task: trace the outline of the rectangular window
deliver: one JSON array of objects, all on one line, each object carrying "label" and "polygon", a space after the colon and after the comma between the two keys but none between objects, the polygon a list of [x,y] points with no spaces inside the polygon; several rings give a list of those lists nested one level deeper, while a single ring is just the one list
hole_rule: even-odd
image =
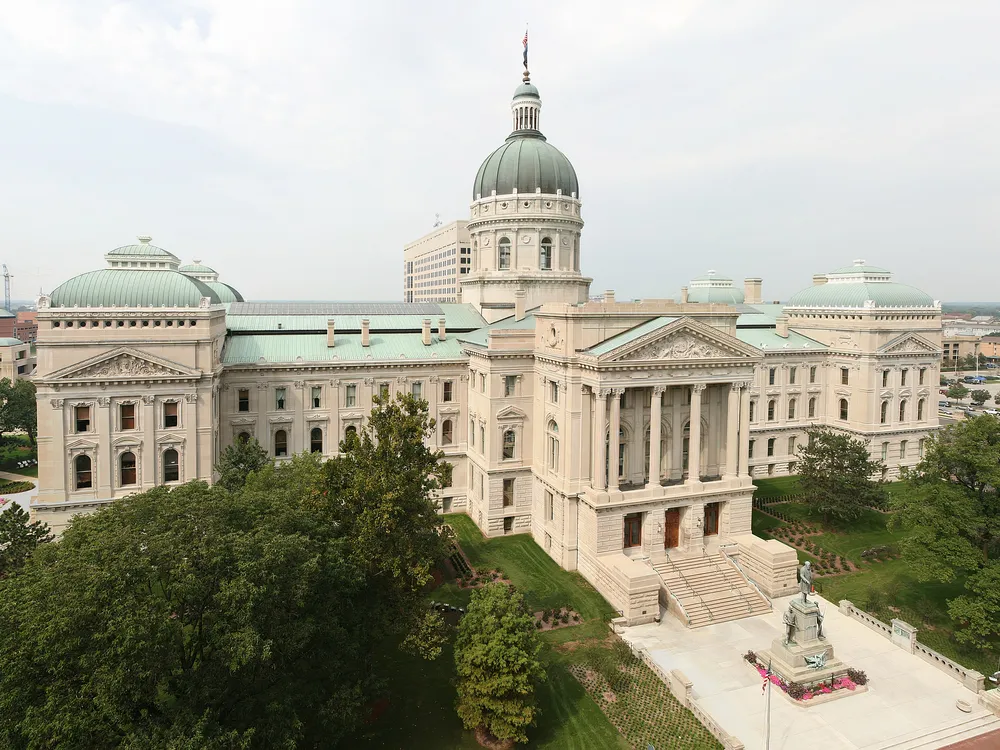
[{"label": "rectangular window", "polygon": [[768,375],[768,385],[774,385],[776,380],[776,368],[769,368]]},{"label": "rectangular window", "polygon": [[445,402],[451,402],[453,399],[453,385],[452,381],[443,381],[443,396],[442,400]]},{"label": "rectangular window", "polygon": [[164,426],[166,428],[178,427],[178,402],[174,401],[170,401],[163,404]]},{"label": "rectangular window", "polygon": [[816,383],[817,370],[817,366],[811,366],[809,372],[809,383]]},{"label": "rectangular window", "polygon": [[75,409],[75,432],[80,433],[89,431],[90,423],[90,406],[77,406]]},{"label": "rectangular window", "polygon": [[908,441],[903,439],[900,444],[900,459],[905,459],[906,457]]},{"label": "rectangular window", "polygon": [[276,410],[285,410],[286,394],[286,388],[275,388],[275,406]]},{"label": "rectangular window", "polygon": [[749,442],[748,457],[753,459],[754,453],[755,440],[751,439]]},{"label": "rectangular window", "polygon": [[920,368],[918,371],[918,385],[924,385],[925,381],[925,376],[926,368]]},{"label": "rectangular window", "polygon": [[120,430],[135,430],[135,404],[120,404]]},{"label": "rectangular window", "polygon": [[318,386],[313,386],[311,389],[311,396],[312,408],[317,409],[321,407],[321,400],[322,388]]},{"label": "rectangular window", "polygon": [[901,369],[900,387],[905,387],[906,385],[908,369]]},{"label": "rectangular window", "polygon": [[770,438],[767,442],[767,456],[770,457],[774,455],[775,445],[775,438]]},{"label": "rectangular window", "polygon": [[885,462],[888,458],[889,443],[883,441],[881,449],[881,460]]},{"label": "rectangular window", "polygon": [[849,368],[841,368],[841,381],[842,385],[849,385]]},{"label": "rectangular window", "polygon": [[793,385],[796,383],[796,372],[797,368],[792,365],[789,369],[789,375],[788,384]]},{"label": "rectangular window", "polygon": [[411,384],[411,395],[416,399],[422,399],[422,382],[417,381]]},{"label": "rectangular window", "polygon": [[514,505],[514,479],[503,479],[502,496],[503,507],[509,507]]},{"label": "rectangular window", "polygon": [[550,398],[553,403],[558,403],[559,395],[559,384],[553,380],[550,384]]},{"label": "rectangular window", "polygon": [[238,403],[238,412],[249,412],[250,409],[249,404],[249,389],[240,389],[237,391]]},{"label": "rectangular window", "polygon": [[550,521],[554,520],[554,499],[553,494],[549,491],[545,491],[545,518]]},{"label": "rectangular window", "polygon": [[356,404],[356,400],[357,386],[354,384],[348,384],[345,389],[345,407],[354,407]]},{"label": "rectangular window", "polygon": [[480,376],[480,391],[485,394],[487,391],[486,382],[486,377],[485,373],[480,373],[479,378]]},{"label": "rectangular window", "polygon": [[[626,397],[627,391],[623,391],[620,396],[619,401],[619,405],[620,409],[625,409],[627,406],[627,399]],[[690,398],[690,391],[688,394]]]},{"label": "rectangular window", "polygon": [[627,514],[624,518],[624,536],[623,545],[626,549],[641,546],[641,531],[642,513]]},{"label": "rectangular window", "polygon": [[918,457],[923,459],[924,453],[924,448],[925,440],[921,438],[918,442]]},{"label": "rectangular window", "polygon": [[480,435],[480,452],[485,454],[485,429],[484,425],[480,425],[479,431]]},{"label": "rectangular window", "polygon": [[788,455],[792,456],[795,455],[796,445],[796,436],[792,436],[788,438]]},{"label": "rectangular window", "polygon": [[504,534],[511,533],[513,529],[513,525],[514,517],[504,517]]},{"label": "rectangular window", "polygon": [[389,397],[390,387],[388,382],[384,382],[379,384],[379,394],[380,398],[385,399]]},{"label": "rectangular window", "polygon": [[512,397],[515,395],[516,383],[516,376],[510,375],[504,376],[504,395],[507,397]]},{"label": "rectangular window", "polygon": [[888,377],[889,373],[888,370],[882,370],[882,387],[884,388],[888,387]]}]

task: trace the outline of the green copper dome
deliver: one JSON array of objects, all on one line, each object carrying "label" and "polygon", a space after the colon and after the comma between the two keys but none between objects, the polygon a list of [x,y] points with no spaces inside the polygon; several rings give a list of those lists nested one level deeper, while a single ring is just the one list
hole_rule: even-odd
[{"label": "green copper dome", "polygon": [[72,278],[57,287],[51,294],[51,307],[147,307],[198,308],[203,297],[208,297],[212,304],[220,304],[219,295],[204,283],[179,272],[171,270],[144,270],[111,268],[88,272]]},{"label": "green copper dome", "polygon": [[785,307],[863,308],[873,306],[880,308],[933,307],[936,303],[930,295],[914,287],[892,281],[891,272],[887,269],[867,265],[864,260],[856,260],[853,265],[837,269],[825,274],[826,283],[816,284],[797,293],[790,298]]},{"label": "green copper dome", "polygon": [[580,197],[579,184],[575,170],[566,156],[546,141],[540,133],[520,131],[512,135],[483,162],[476,176],[473,189],[473,200],[479,196],[488,197],[495,191],[497,195],[508,195],[516,191],[520,194],[534,194],[538,188],[545,194],[555,194],[561,190],[563,195]]},{"label": "green copper dome", "polygon": [[245,302],[244,298],[236,289],[229,285],[218,281],[202,282],[218,295],[219,301],[225,304],[236,302]]},{"label": "green copper dome", "polygon": [[214,269],[196,262],[194,263],[180,266],[177,270],[183,273],[213,274],[217,273]]},{"label": "green copper dome", "polygon": [[529,82],[523,82],[515,89],[514,98],[522,96],[528,96],[536,98],[540,98],[539,91],[534,85]]}]

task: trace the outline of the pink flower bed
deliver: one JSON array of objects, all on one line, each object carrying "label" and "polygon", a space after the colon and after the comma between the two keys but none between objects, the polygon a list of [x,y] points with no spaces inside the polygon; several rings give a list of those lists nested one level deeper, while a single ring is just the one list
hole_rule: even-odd
[{"label": "pink flower bed", "polygon": [[[833,679],[831,684],[821,683],[806,690],[799,697],[789,694],[794,700],[809,700],[816,696],[831,693],[843,689],[854,691],[858,685],[847,676]],[[757,661],[754,665],[760,676],[786,693],[789,693],[789,685],[776,674],[767,675],[767,669]]]}]

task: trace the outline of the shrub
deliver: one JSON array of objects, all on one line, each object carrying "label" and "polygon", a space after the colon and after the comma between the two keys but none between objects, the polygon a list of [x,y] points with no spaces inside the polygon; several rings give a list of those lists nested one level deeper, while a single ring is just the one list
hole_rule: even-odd
[{"label": "shrub", "polygon": [[541,620],[536,620],[535,625],[536,629],[540,629],[544,626]]},{"label": "shrub", "polygon": [[798,682],[790,682],[787,687],[787,694],[795,700],[801,700],[806,692],[806,686]]},{"label": "shrub", "polygon": [[870,583],[866,590],[864,606],[867,611],[872,614],[876,614],[880,612],[884,604],[884,599],[882,591],[878,586]]},{"label": "shrub", "polygon": [[868,681],[867,675],[864,671],[851,668],[849,668],[847,672],[848,678],[858,685],[866,685]]},{"label": "shrub", "polygon": [[749,649],[743,656],[744,659],[751,664],[755,665],[757,662],[757,656],[755,652]]}]

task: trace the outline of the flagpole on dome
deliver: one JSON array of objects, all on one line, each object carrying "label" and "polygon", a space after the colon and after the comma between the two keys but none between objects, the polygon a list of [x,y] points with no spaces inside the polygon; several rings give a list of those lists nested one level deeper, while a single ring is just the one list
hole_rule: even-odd
[{"label": "flagpole on dome", "polygon": [[530,82],[530,72],[528,68],[528,26],[526,23],[526,28],[523,40],[523,64],[524,68],[523,79],[524,83]]}]

